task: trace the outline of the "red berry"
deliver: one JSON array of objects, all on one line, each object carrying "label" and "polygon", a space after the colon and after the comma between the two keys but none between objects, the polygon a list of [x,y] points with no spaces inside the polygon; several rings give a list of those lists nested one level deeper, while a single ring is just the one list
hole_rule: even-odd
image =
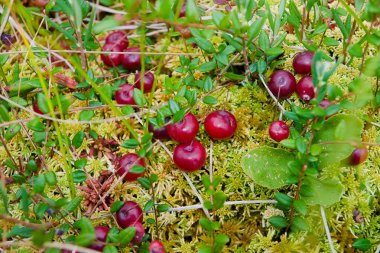
[{"label": "red berry", "polygon": [[358,165],[362,163],[367,159],[368,155],[368,150],[365,146],[364,148],[355,149],[352,153],[351,156],[351,164],[354,165]]},{"label": "red berry", "polygon": [[135,105],[133,94],[135,88],[132,85],[128,84],[122,84],[119,89],[119,90],[116,91],[115,95],[115,99],[118,104],[122,104]]},{"label": "red berry", "polygon": [[113,32],[106,37],[106,43],[104,44],[109,44],[113,45],[115,44],[117,45],[123,50],[127,48],[129,44],[129,41],[127,36],[124,32],[120,31],[117,31]]},{"label": "red berry", "polygon": [[235,132],[237,127],[237,123],[235,118],[234,115],[227,111],[222,110],[218,110],[211,113],[207,116],[204,123],[207,134],[212,138],[217,140],[221,140],[231,138]]},{"label": "red berry", "polygon": [[272,139],[278,142],[288,138],[290,133],[289,128],[286,124],[286,123],[280,120],[272,122],[269,128],[269,134]]},{"label": "red berry", "polygon": [[[140,49],[137,47],[132,47],[125,50],[123,50],[128,53],[125,54],[120,58],[125,69],[133,71],[136,70],[140,69],[141,65],[141,60]],[[139,54],[127,54],[129,53],[128,52],[137,53]]]},{"label": "red berry", "polygon": [[136,202],[132,201],[126,201],[122,207],[116,212],[116,220],[118,224],[121,228],[126,228],[135,224],[138,222],[142,223],[143,221],[143,213],[141,208]]},{"label": "red berry", "polygon": [[313,84],[313,80],[311,76],[303,76],[299,81],[296,87],[296,92],[300,99],[306,102],[307,102],[314,98],[315,96],[315,89]]},{"label": "red berry", "polygon": [[157,240],[155,240],[151,242],[149,246],[149,253],[165,253],[164,246],[165,245],[161,244],[163,243]]},{"label": "red berry", "polygon": [[168,127],[168,133],[171,138],[172,139],[178,142],[183,143],[188,143],[192,141],[195,137],[197,134],[199,129],[199,125],[196,118],[193,114],[189,113],[182,119],[182,120],[174,124],[169,124]]},{"label": "red berry", "polygon": [[[149,132],[153,133],[153,137],[156,139],[163,140],[169,139],[170,137],[168,133],[168,126],[166,125],[160,128],[157,128],[155,129],[153,124],[149,123],[148,128]],[[170,119],[169,118],[165,118],[165,123],[169,122]]]},{"label": "red berry", "polygon": [[144,228],[142,224],[143,223],[137,222],[131,226],[134,226],[136,228],[136,232],[135,236],[132,240],[133,245],[134,244],[138,244],[141,243],[142,240],[144,236],[145,232]]},{"label": "red berry", "polygon": [[144,172],[140,173],[141,174],[130,173],[129,171],[133,166],[138,165],[145,167],[145,163],[142,157],[141,159],[137,154],[133,153],[129,153],[121,157],[118,162],[118,165],[116,173],[120,176],[123,176],[126,172],[126,174],[123,179],[123,181],[133,181],[137,180],[138,177],[140,177],[144,176]]},{"label": "red berry", "polygon": [[191,172],[195,171],[199,169],[205,164],[206,158],[206,151],[202,144],[199,142],[195,140],[192,141],[192,142],[184,144],[184,143],[180,144],[174,149],[173,156],[174,163],[182,170],[186,172]]},{"label": "red berry", "polygon": [[39,114],[44,114],[39,107],[38,104],[37,100],[36,99],[33,103],[33,108],[34,112],[38,113]]},{"label": "red berry", "polygon": [[311,72],[311,68],[314,55],[314,53],[313,52],[305,51],[307,52],[302,52],[297,54],[293,60],[293,67],[295,72],[299,74],[310,74]]},{"label": "red berry", "polygon": [[181,17],[185,17],[186,15],[186,3],[185,1],[181,7],[180,13],[179,15],[180,19]]},{"label": "red berry", "polygon": [[[153,73],[149,72],[145,72],[144,78],[143,83],[144,81],[144,93],[147,93],[151,91],[153,86],[154,81],[154,77]],[[135,84],[136,88],[141,89],[141,72],[137,72],[135,76]]]},{"label": "red berry", "polygon": [[[102,53],[101,56],[101,58],[104,64],[110,67],[114,67],[120,65],[122,56],[121,54],[106,53]],[[106,44],[102,47],[102,51],[111,52],[121,52],[122,50],[120,46],[113,44]]]},{"label": "red berry", "polygon": [[98,242],[102,242],[102,243],[98,243],[95,242],[88,247],[91,249],[93,249],[102,252],[105,245],[103,243],[106,242],[107,236],[110,229],[110,228],[103,226],[98,226],[96,227],[95,228],[96,239]]},{"label": "red berry", "polygon": [[289,97],[294,92],[296,85],[296,80],[293,75],[289,72],[285,70],[276,70],[271,76],[268,86],[271,91],[276,97],[285,98]]}]

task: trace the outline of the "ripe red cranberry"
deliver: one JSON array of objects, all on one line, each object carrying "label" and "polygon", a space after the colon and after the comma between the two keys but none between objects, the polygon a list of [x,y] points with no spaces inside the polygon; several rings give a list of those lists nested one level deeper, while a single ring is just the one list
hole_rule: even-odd
[{"label": "ripe red cranberry", "polygon": [[285,70],[276,70],[271,76],[268,86],[271,91],[276,97],[285,98],[289,97],[294,92],[296,85],[296,80],[293,75],[289,72]]},{"label": "ripe red cranberry", "polygon": [[106,37],[106,43],[104,44],[109,44],[113,45],[115,44],[117,45],[123,50],[127,48],[129,44],[129,41],[127,36],[124,32],[120,31],[117,31],[113,32]]},{"label": "ripe red cranberry", "polygon": [[155,240],[151,242],[149,246],[149,253],[165,253],[164,246],[165,245],[161,244],[163,243],[157,240]]},{"label": "ripe red cranberry", "polygon": [[118,224],[121,228],[126,228],[135,224],[138,222],[142,223],[143,221],[143,212],[141,208],[136,202],[132,201],[126,201],[122,207],[116,212],[116,220]]},{"label": "ripe red cranberry", "polygon": [[[115,54],[111,53],[105,54],[107,53],[102,53],[101,56],[101,58],[104,64],[110,67],[114,67],[120,65],[122,56],[121,54]],[[102,47],[102,51],[113,52],[121,52],[122,50],[123,49],[119,46],[115,44],[106,44]]]},{"label": "ripe red cranberry", "polygon": [[217,140],[221,140],[231,138],[235,132],[237,127],[237,123],[235,118],[234,115],[227,111],[222,110],[218,110],[211,113],[207,116],[204,123],[207,134],[212,138]]},{"label": "ripe red cranberry", "polygon": [[97,226],[96,228],[95,226],[96,241],[99,242],[103,242],[101,243],[97,243],[95,242],[88,247],[91,249],[93,249],[102,252],[104,247],[105,247],[104,242],[106,242],[107,236],[110,229],[110,228],[103,226]]},{"label": "ripe red cranberry", "polygon": [[296,92],[300,99],[306,102],[307,102],[314,98],[315,96],[315,89],[313,84],[313,80],[311,76],[305,76],[301,78],[296,86]]},{"label": "ripe red cranberry", "polygon": [[116,173],[120,176],[122,176],[126,173],[128,173],[124,176],[123,181],[133,181],[137,180],[138,177],[140,177],[144,176],[144,172],[139,174],[131,173],[128,171],[135,165],[140,165],[144,167],[145,167],[145,163],[142,157],[141,159],[137,154],[133,153],[128,153],[130,154],[126,154],[119,159]]},{"label": "ripe red cranberry", "polygon": [[144,228],[142,224],[143,223],[137,222],[131,226],[134,226],[136,228],[136,232],[135,236],[132,240],[131,242],[134,244],[138,244],[141,243],[142,240],[144,236],[145,232]]},{"label": "ripe red cranberry", "polygon": [[[170,137],[168,133],[168,126],[166,125],[160,128],[155,129],[153,124],[149,123],[148,128],[149,132],[153,133],[153,137],[156,139],[163,140],[169,139]],[[169,118],[165,118],[165,123],[169,122],[170,120]]]},{"label": "ripe red cranberry", "polygon": [[180,144],[174,149],[173,156],[174,163],[183,171],[187,172],[191,172],[195,171],[199,169],[205,164],[206,156],[206,151],[202,144],[199,142],[195,140],[191,141],[193,142],[188,143],[184,143]]},{"label": "ripe red cranberry", "polygon": [[301,74],[310,74],[311,72],[311,68],[314,55],[314,53],[309,51],[305,51],[307,52],[302,52],[297,54],[293,60],[293,67],[296,73]]},{"label": "ripe red cranberry", "polygon": [[358,165],[362,163],[367,159],[368,155],[368,150],[365,146],[364,148],[359,148],[354,150],[351,155],[350,160],[352,165]]},{"label": "ripe red cranberry", "polygon": [[[121,60],[125,69],[132,71],[140,69],[141,65],[141,60],[140,49],[137,47],[132,47],[125,50],[123,51],[126,52],[127,52],[125,55],[124,53]],[[137,54],[127,54],[129,53],[128,52],[135,53]]]},{"label": "ripe red cranberry", "polygon": [[168,127],[168,133],[171,139],[181,143],[188,143],[192,141],[195,137],[197,134],[199,129],[199,125],[196,118],[193,114],[189,113],[182,119],[182,120],[174,124],[169,124]]},{"label": "ripe red cranberry", "polygon": [[38,104],[37,100],[36,99],[33,103],[33,111],[39,114],[44,114],[39,107]]},{"label": "ripe red cranberry", "polygon": [[[154,77],[153,73],[149,72],[145,72],[144,78],[143,83],[144,81],[143,87],[144,85],[144,93],[147,93],[151,91],[153,86],[154,81]],[[141,88],[141,72],[137,72],[135,76],[135,84],[136,88],[142,89]]]},{"label": "ripe red cranberry", "polygon": [[116,91],[115,95],[115,99],[118,104],[122,104],[135,105],[135,102],[133,96],[133,92],[135,88],[132,85],[128,84],[122,84],[119,89],[119,90]]},{"label": "ripe red cranberry", "polygon": [[272,139],[278,142],[288,138],[290,133],[289,128],[286,124],[286,123],[280,120],[272,122],[269,128],[269,134]]}]

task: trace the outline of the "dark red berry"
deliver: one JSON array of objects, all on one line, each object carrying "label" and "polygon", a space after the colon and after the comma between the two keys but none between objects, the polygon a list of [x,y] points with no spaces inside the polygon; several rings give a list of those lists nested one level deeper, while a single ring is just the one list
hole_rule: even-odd
[{"label": "dark red berry", "polygon": [[149,253],[165,253],[164,246],[165,245],[161,244],[163,243],[157,240],[155,240],[151,242],[149,246]]},{"label": "dark red berry", "polygon": [[95,226],[96,241],[99,242],[103,242],[101,243],[97,243],[95,242],[88,247],[91,249],[93,249],[102,252],[104,247],[105,247],[104,242],[106,242],[107,236],[110,229],[110,228],[103,226],[97,226],[96,228]]},{"label": "dark red berry", "polygon": [[[160,128],[155,128],[153,124],[149,123],[148,128],[149,132],[153,133],[153,137],[156,139],[163,140],[169,139],[170,137],[168,133],[168,126],[166,125]],[[169,118],[165,118],[165,123],[169,122],[170,120]]]},{"label": "dark red berry", "polygon": [[181,143],[188,143],[192,141],[198,133],[199,127],[198,121],[194,115],[190,113],[188,113],[182,120],[174,124],[169,124],[168,127],[168,133],[171,139]]},{"label": "dark red berry", "polygon": [[116,220],[118,224],[121,228],[126,228],[135,224],[138,222],[142,223],[143,221],[143,213],[141,208],[136,202],[132,201],[126,201],[122,207],[116,212]]},{"label": "dark red berry", "polygon": [[315,89],[313,84],[313,80],[311,76],[305,76],[301,78],[296,86],[296,92],[300,99],[306,102],[307,102],[314,98],[315,96]]},{"label": "dark red berry", "polygon": [[353,165],[358,165],[362,163],[367,159],[368,155],[368,150],[365,146],[364,148],[359,148],[354,150],[352,153],[350,158],[352,166]]},{"label": "dark red berry", "polygon": [[[140,49],[137,47],[132,47],[125,50],[124,49],[125,55],[124,53],[121,60],[125,69],[132,71],[140,69],[141,65],[141,60]],[[128,52],[131,53],[135,53],[133,54],[128,54]]]},{"label": "dark red berry", "polygon": [[295,72],[299,74],[310,74],[311,72],[311,68],[314,55],[314,53],[309,51],[305,51],[307,52],[302,52],[297,54],[293,60],[293,67]]},{"label": "dark red berry", "polygon": [[204,123],[207,134],[212,138],[217,140],[221,140],[231,138],[235,132],[237,127],[237,123],[235,118],[234,115],[227,111],[222,110],[218,110],[211,113],[207,116]]},{"label": "dark red berry", "polygon": [[142,224],[143,223],[137,222],[131,226],[134,226],[136,228],[136,232],[135,236],[132,240],[133,245],[134,244],[138,244],[141,243],[142,240],[144,236],[145,232],[144,228]]},{"label": "dark red berry", "polygon": [[44,114],[39,107],[38,104],[37,100],[36,99],[33,103],[33,108],[34,112],[38,113],[39,114]]},{"label": "dark red berry", "polygon": [[199,142],[195,140],[191,141],[193,142],[188,143],[184,143],[180,144],[174,149],[173,156],[174,163],[183,171],[188,172],[192,172],[198,170],[205,164],[206,158],[206,151],[202,144]]},{"label": "dark red berry", "polygon": [[[151,91],[153,86],[154,81],[154,77],[153,73],[149,72],[145,72],[144,78],[143,83],[144,81],[144,93],[147,93]],[[139,89],[141,89],[141,72],[137,72],[135,76],[135,87]]]},{"label": "dark red berry", "polygon": [[122,104],[135,105],[134,97],[133,96],[134,86],[133,86],[129,84],[122,84],[119,89],[119,90],[116,91],[115,95],[115,99],[118,104]]},{"label": "dark red berry", "polygon": [[289,97],[294,92],[296,85],[296,80],[293,75],[289,72],[285,70],[277,70],[271,75],[270,80],[268,84],[268,86],[271,91],[276,97],[285,98]]},{"label": "dark red berry", "polygon": [[106,43],[104,44],[109,44],[113,45],[115,44],[117,45],[123,50],[127,48],[129,44],[129,41],[127,36],[124,32],[120,31],[117,31],[113,32],[106,37]]},{"label": "dark red berry", "polygon": [[269,128],[269,134],[272,139],[278,142],[288,138],[290,133],[289,128],[286,124],[286,123],[280,120],[272,122]]},{"label": "dark red berry", "polygon": [[138,165],[145,167],[145,163],[143,158],[140,158],[137,154],[133,153],[130,153],[123,156],[119,159],[116,173],[120,176],[123,176],[126,172],[126,174],[123,179],[123,181],[133,181],[137,180],[138,177],[140,177],[144,176],[144,172],[138,174],[129,172],[129,171],[133,166]]},{"label": "dark red berry", "polygon": [[113,44],[106,44],[102,47],[102,51],[109,52],[111,53],[103,53],[101,54],[101,58],[104,64],[110,67],[115,67],[121,64],[121,60],[122,56],[121,54],[116,54],[111,52],[121,52],[122,50],[120,46]]}]

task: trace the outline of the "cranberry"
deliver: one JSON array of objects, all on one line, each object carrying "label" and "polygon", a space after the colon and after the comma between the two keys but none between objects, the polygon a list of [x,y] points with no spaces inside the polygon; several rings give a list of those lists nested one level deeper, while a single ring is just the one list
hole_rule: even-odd
[{"label": "cranberry", "polygon": [[294,91],[296,86],[296,80],[293,75],[289,72],[284,70],[276,70],[271,76],[268,86],[271,91],[276,97],[285,98],[289,97]]},{"label": "cranberry", "polygon": [[116,173],[120,176],[123,176],[126,172],[126,174],[123,179],[125,181],[133,181],[137,180],[138,177],[142,177],[144,174],[144,172],[139,174],[131,173],[128,171],[135,165],[140,165],[144,167],[145,167],[145,163],[142,157],[141,159],[137,154],[133,153],[129,153],[121,157],[118,162],[118,165]]},{"label": "cranberry", "polygon": [[144,228],[142,224],[143,223],[137,222],[131,226],[134,226],[136,228],[136,232],[135,236],[132,240],[133,245],[134,244],[138,244],[141,243],[142,240],[144,236],[145,232]]},{"label": "cranberry", "polygon": [[39,107],[38,104],[37,100],[35,100],[33,104],[33,108],[34,112],[38,113],[39,114],[44,114]]},{"label": "cranberry", "polygon": [[[104,64],[110,67],[114,67],[120,65],[122,56],[121,54],[115,54],[111,53],[107,54],[103,53],[102,55],[101,53],[101,58]],[[123,49],[119,46],[114,44],[106,44],[102,47],[102,51],[113,52],[121,52],[122,50]]]},{"label": "cranberry", "polygon": [[311,76],[305,76],[301,78],[296,86],[296,92],[300,99],[306,102],[307,102],[314,98],[315,96],[315,91],[313,83],[313,80]]},{"label": "cranberry", "polygon": [[179,15],[180,19],[181,17],[185,17],[186,15],[186,0],[181,7],[180,13]]},{"label": "cranberry", "polygon": [[237,123],[235,118],[234,115],[227,111],[222,110],[218,110],[211,113],[207,116],[204,123],[207,134],[212,138],[217,140],[221,140],[231,138],[235,132],[237,127]]},{"label": "cranberry", "polygon": [[119,89],[119,90],[116,91],[115,95],[115,99],[118,104],[122,104],[135,105],[134,97],[133,96],[133,92],[135,88],[132,85],[128,84],[122,84]]},{"label": "cranberry", "polygon": [[[122,56],[122,63],[125,69],[130,70],[132,71],[137,70],[141,67],[141,60],[140,49],[137,47],[132,47],[125,50],[123,51],[127,53]],[[136,53],[139,53],[137,54],[128,54],[128,52]]]},{"label": "cranberry", "polygon": [[310,74],[311,72],[311,68],[314,55],[314,53],[309,51],[305,51],[307,52],[302,52],[297,54],[293,60],[293,67],[296,73],[301,74]]},{"label": "cranberry", "polygon": [[[149,123],[148,128],[149,132],[153,133],[153,137],[156,139],[163,140],[169,139],[170,137],[168,133],[168,126],[166,125],[160,128],[155,129],[153,124]],[[170,120],[169,118],[165,118],[165,123],[169,122]]]},{"label": "cranberry", "polygon": [[196,118],[193,114],[189,113],[182,119],[182,120],[174,124],[169,124],[168,127],[168,133],[171,138],[172,139],[178,142],[183,143],[188,143],[192,141],[195,137],[197,134],[199,129],[199,125]]},{"label": "cranberry", "polygon": [[[149,72],[145,72],[144,78],[143,83],[144,81],[144,93],[147,93],[151,91],[153,86],[154,81],[154,77],[153,73]],[[141,88],[141,72],[137,72],[135,76],[135,84],[136,88],[142,89]]]},{"label": "cranberry", "polygon": [[117,45],[123,50],[127,48],[129,44],[129,41],[127,36],[124,32],[120,31],[117,31],[110,34],[106,37],[106,44],[110,44],[112,45],[116,44]]},{"label": "cranberry", "polygon": [[96,227],[95,228],[96,240],[99,242],[103,242],[101,243],[96,243],[96,242],[90,245],[89,248],[92,249],[102,252],[105,245],[102,243],[106,242],[107,236],[110,229],[108,227],[102,226],[98,226]]},{"label": "cranberry", "polygon": [[195,140],[191,141],[193,142],[188,143],[184,143],[180,144],[174,149],[173,156],[174,163],[182,170],[186,172],[191,172],[195,171],[199,169],[204,165],[206,158],[206,151],[202,144],[199,142]]},{"label": "cranberry", "polygon": [[272,139],[278,142],[288,138],[290,133],[289,128],[286,124],[286,123],[280,120],[272,122],[269,128],[269,134]]},{"label": "cranberry", "polygon": [[116,220],[118,224],[121,228],[126,228],[135,224],[138,222],[142,223],[143,221],[143,212],[141,208],[136,202],[132,201],[126,201],[122,207],[117,211],[116,216]]},{"label": "cranberry", "polygon": [[164,246],[165,245],[161,244],[163,243],[157,240],[155,240],[151,242],[149,246],[149,253],[165,253]]},{"label": "cranberry", "polygon": [[368,155],[368,150],[365,146],[364,148],[355,149],[352,153],[350,159],[352,165],[358,165],[362,163],[367,159]]}]

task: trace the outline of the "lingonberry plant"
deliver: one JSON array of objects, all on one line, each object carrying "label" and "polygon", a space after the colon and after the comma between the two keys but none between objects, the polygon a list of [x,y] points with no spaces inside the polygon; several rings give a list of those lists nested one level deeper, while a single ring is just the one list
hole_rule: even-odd
[{"label": "lingonberry plant", "polygon": [[182,252],[214,253],[227,252],[352,252],[356,250],[375,252],[379,242],[379,158],[380,96],[379,87],[380,63],[379,0],[332,1],[328,0],[155,0],[124,0],[78,1],[14,0],[0,3],[0,225],[0,248],[6,252],[139,252],[143,253]]}]

